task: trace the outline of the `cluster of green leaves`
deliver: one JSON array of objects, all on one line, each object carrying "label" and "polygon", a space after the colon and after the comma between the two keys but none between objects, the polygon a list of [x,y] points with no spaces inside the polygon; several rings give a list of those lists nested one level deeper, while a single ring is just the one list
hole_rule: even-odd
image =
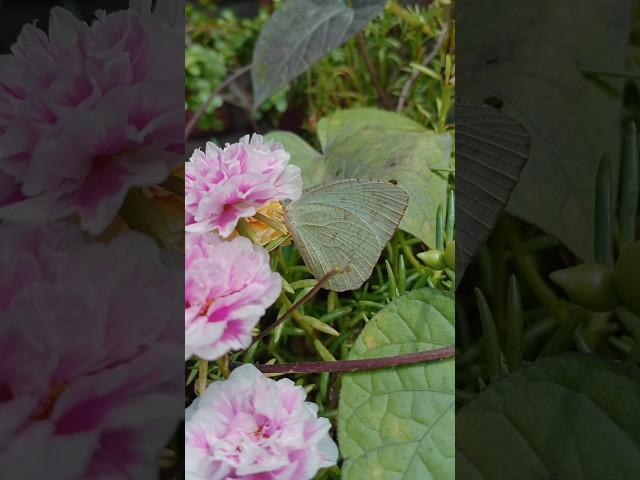
[{"label": "cluster of green leaves", "polygon": [[401,115],[376,109],[356,109],[337,111],[319,121],[317,129],[318,142],[322,153],[317,151],[299,137],[291,133],[278,131],[269,133],[267,138],[281,142],[292,155],[292,161],[302,168],[305,189],[336,178],[372,178],[396,181],[409,195],[409,206],[400,225],[403,229],[421,239],[425,244],[435,247],[436,233],[434,213],[440,205],[445,205],[448,175],[451,171],[452,139],[450,133],[436,133]]},{"label": "cluster of green leaves", "polygon": [[[313,150],[300,139],[288,133],[283,139],[295,162],[302,168],[306,187],[322,182],[327,178],[350,177],[358,172],[365,177],[388,179],[389,175],[408,192],[415,209],[407,211],[401,227],[385,247],[370,279],[358,290],[343,293],[323,292],[294,312],[291,320],[282,323],[265,339],[246,351],[230,355],[228,362],[291,363],[385,357],[453,345],[455,276],[452,259],[434,265],[428,253],[450,251],[454,241],[455,210],[453,188],[447,188],[447,171],[439,172],[437,165],[449,162],[451,144],[448,134],[435,134],[396,114],[372,110],[355,109],[336,113],[319,123],[319,132],[326,156],[314,153],[315,162],[304,156]],[[339,429],[339,443],[344,460],[343,465],[322,472],[318,478],[332,479],[385,478],[394,472],[404,472],[410,479],[432,474],[445,478],[453,472],[453,417],[454,413],[453,358],[440,363],[415,365],[377,371],[347,374],[298,375],[296,380],[319,406],[321,415],[331,418]],[[260,330],[266,328],[312,290],[317,283],[295,245],[272,249],[272,267],[284,278],[284,289],[276,303],[261,322]],[[193,396],[193,386],[202,373],[196,363],[187,363],[188,393]],[[225,376],[226,364],[208,365],[207,382],[222,380]],[[394,138],[395,153],[388,155],[383,130]],[[328,172],[335,167],[329,153],[340,159],[337,171]],[[420,238],[410,234],[417,224]],[[329,176],[319,175],[318,168],[325,168]],[[419,186],[432,184],[430,193]],[[361,142],[359,154],[353,143]],[[378,432],[372,444],[371,432]],[[395,165],[387,170],[389,160]],[[437,250],[429,250],[427,242]],[[424,170],[415,167],[423,164]]]},{"label": "cluster of green leaves", "polygon": [[[562,475],[595,479],[608,475],[624,477],[637,470],[637,459],[616,456],[639,443],[638,424],[625,414],[640,400],[640,307],[637,294],[637,276],[640,269],[640,254],[638,206],[640,198],[640,160],[637,131],[633,122],[627,126],[618,182],[612,175],[613,167],[607,155],[601,160],[595,180],[594,249],[596,262],[584,262],[574,259],[558,240],[523,222],[507,216],[502,219],[487,245],[482,249],[471,272],[471,283],[477,283],[472,297],[464,284],[457,296],[457,321],[459,354],[456,364],[457,401],[460,408],[456,418],[459,470],[468,478],[512,478],[515,474],[531,478],[541,475]],[[558,455],[558,446],[568,443],[608,458],[606,464],[581,456]],[[613,203],[614,192],[619,192],[619,203]],[[550,422],[548,415],[563,417]],[[477,311],[480,323],[473,322]]]},{"label": "cluster of green leaves", "polygon": [[[434,48],[429,39],[437,40],[446,25],[442,7],[436,3],[429,7],[414,5],[402,10],[404,16],[399,16],[397,8],[387,7],[379,17],[366,28],[359,38],[353,38],[342,47],[333,51],[298,80],[297,88],[304,96],[303,100],[307,110],[306,127],[313,132],[317,121],[336,110],[376,105],[384,106],[379,91],[384,91],[390,105],[395,106],[408,80],[415,72],[419,73],[407,95],[403,112],[406,116],[435,131],[443,131],[448,124],[453,87],[452,83],[453,71],[449,72],[448,78],[443,78],[448,51],[453,51],[453,45],[440,49],[428,66],[423,65],[424,58]],[[367,59],[362,55],[364,49],[379,84],[378,88],[367,67]]]},{"label": "cluster of green leaves", "polygon": [[[255,18],[240,18],[229,9],[220,9],[214,0],[197,0],[186,4],[185,17],[186,21],[185,30],[186,36],[185,69],[186,110],[192,113],[197,111],[206,101],[219,84],[237,69],[250,63],[258,34],[270,15],[267,9],[261,8]],[[198,128],[207,131],[220,131],[227,127],[215,111],[226,102],[238,102],[242,108],[250,108],[250,101],[242,89],[236,89],[237,96],[232,97],[216,96],[198,122]],[[265,117],[274,123],[287,108],[287,89],[271,96],[260,108],[256,114],[257,118]],[[276,8],[282,0],[275,0]]]},{"label": "cluster of green leaves", "polygon": [[[395,107],[409,79],[415,77],[405,96],[403,114],[436,131],[443,131],[449,125],[455,72],[452,57],[454,35],[442,31],[448,27],[444,7],[449,2],[441,0],[427,6],[415,4],[405,6],[393,1],[356,37],[320,56],[316,65],[297,78],[290,78],[278,88],[266,90],[254,116],[276,126],[283,112],[290,108],[302,108],[304,128],[314,133],[318,120],[339,109],[381,105],[380,90],[384,93],[389,108]],[[271,16],[265,8],[254,18],[239,18],[229,9],[220,10],[212,0],[198,0],[186,6],[186,71],[187,111],[195,112],[223,80],[237,69],[254,61],[253,52],[262,28]],[[233,95],[217,96],[197,124],[203,130],[221,131],[225,126],[215,111],[225,102],[237,103],[240,107],[250,108],[249,93],[235,85]],[[440,47],[427,66],[423,62],[434,46],[435,41]],[[284,39],[282,28],[274,27],[275,36]],[[276,0],[273,7],[276,12],[284,2]],[[303,32],[309,26],[302,24],[297,27]]]},{"label": "cluster of green leaves", "polygon": [[[264,341],[256,343],[250,350],[230,355],[229,362],[288,363],[383,357],[453,345],[453,280],[446,272],[429,268],[416,257],[426,246],[418,239],[399,230],[387,245],[370,279],[358,291],[339,293],[324,290],[295,312],[292,319],[283,323]],[[322,472],[317,479],[356,479],[375,472],[381,479],[397,468],[415,474],[430,471],[440,462],[428,455],[417,456],[414,461],[400,457],[390,463],[389,457],[399,444],[414,444],[404,455],[423,449],[426,444],[435,441],[450,464],[441,467],[452,473],[453,441],[453,359],[441,363],[416,365],[386,370],[348,374],[305,374],[294,377],[297,384],[303,386],[320,409],[319,414],[331,419],[339,433],[339,442],[343,456],[349,458],[348,473],[337,466]],[[272,251],[272,267],[283,276],[285,287],[278,301],[261,322],[261,329],[269,325],[311,290],[317,283],[302,260],[297,249],[293,245]],[[194,385],[198,377],[198,365],[191,361],[187,366],[187,393],[192,398]],[[221,365],[208,366],[208,382],[221,380],[225,377]],[[378,432],[377,444],[373,447],[367,437],[374,431]],[[414,404],[414,411],[405,410]]]},{"label": "cluster of green leaves", "polygon": [[[637,475],[638,424],[636,410],[640,400],[640,324],[637,281],[640,268],[638,201],[640,160],[635,129],[627,124],[630,118],[638,119],[638,67],[638,20],[637,11],[629,59],[625,59],[629,39],[631,2],[609,2],[600,0],[556,2],[543,0],[535,5],[498,0],[492,7],[501,11],[499,25],[493,13],[475,2],[465,2],[464,13],[475,19],[476,28],[467,29],[457,52],[475,61],[474,79],[464,78],[466,102],[480,104],[486,99],[500,99],[500,112],[523,124],[532,139],[531,152],[507,209],[514,217],[504,215],[486,245],[481,249],[456,293],[456,402],[456,473],[465,479],[626,478]],[[600,62],[606,50],[607,62]]]},{"label": "cluster of green leaves", "polygon": [[[223,380],[228,373],[228,363],[288,363],[367,359],[427,351],[454,344],[454,304],[455,274],[453,270],[454,201],[452,147],[450,116],[455,71],[451,44],[444,45],[447,27],[442,0],[425,6],[401,6],[401,2],[370,2],[369,9],[360,10],[366,2],[333,0],[324,5],[353,28],[328,51],[320,44],[314,66],[297,78],[286,78],[288,105],[303,105],[306,128],[318,136],[308,143],[290,132],[273,132],[268,136],[283,143],[292,156],[291,161],[302,169],[305,188],[342,178],[380,179],[395,183],[409,194],[409,205],[399,229],[385,248],[370,277],[359,290],[340,293],[322,290],[267,336],[244,352],[237,352],[215,364],[192,361],[186,362],[187,404],[195,397],[199,384]],[[375,478],[450,478],[453,474],[454,360],[450,359],[439,362],[344,374],[299,374],[294,378],[320,407],[319,414],[333,420],[343,461],[338,466],[319,472],[317,480]],[[282,274],[284,290],[258,326],[261,331],[269,326],[318,285],[295,245],[275,247],[271,252],[272,268]],[[401,115],[372,108],[383,105],[382,91],[392,111],[408,84]],[[264,99],[283,93],[283,89],[264,92]],[[422,64],[433,48],[434,52],[427,66]],[[433,253],[442,261],[432,262]],[[356,34],[374,19],[361,34]]]},{"label": "cluster of green leaves", "polygon": [[[458,471],[466,478],[537,478],[541,476],[565,476],[569,478],[624,478],[637,472],[637,458],[628,457],[640,441],[637,418],[629,414],[640,399],[640,307],[637,294],[637,277],[640,270],[640,252],[638,206],[640,199],[640,159],[636,126],[631,122],[626,128],[623,153],[619,166],[614,166],[607,155],[601,160],[594,183],[594,262],[577,261],[558,240],[530,225],[511,217],[504,217],[486,246],[481,250],[467,283],[458,292],[456,309],[459,354],[456,364],[457,401],[459,408],[456,418]],[[598,452],[594,457],[573,452]],[[614,179],[613,170],[620,171],[620,179]],[[468,285],[477,284],[471,296]]]}]

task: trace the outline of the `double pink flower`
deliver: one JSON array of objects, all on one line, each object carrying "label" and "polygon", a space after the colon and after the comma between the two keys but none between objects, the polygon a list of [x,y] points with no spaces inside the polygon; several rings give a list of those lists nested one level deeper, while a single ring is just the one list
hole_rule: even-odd
[{"label": "double pink flower", "polygon": [[300,169],[296,166],[289,164],[290,156],[279,143],[265,142],[262,136],[255,134],[241,138],[238,144],[227,145],[223,150],[212,143],[207,143],[205,152],[196,149],[185,169],[185,189],[186,231],[191,232],[208,232],[215,231],[223,237],[229,237],[240,219],[255,215],[258,209],[270,203],[287,199],[296,200],[300,197],[302,190],[302,181]]},{"label": "double pink flower", "polygon": [[96,19],[89,25],[62,8],[53,8],[47,33],[30,24],[24,26],[11,54],[0,56],[0,220],[29,221],[46,221],[77,215],[84,229],[92,233],[100,233],[109,225],[120,208],[129,189],[135,186],[148,186],[164,181],[172,170],[182,164],[184,108],[180,93],[184,91],[183,76],[167,66],[181,63],[183,55],[182,15],[178,11],[180,3],[173,0],[160,0],[152,12],[150,0],[132,0],[132,8],[108,14],[99,11]]},{"label": "double pink flower", "polygon": [[314,477],[318,469],[336,464],[338,455],[337,447],[329,435],[331,424],[326,418],[317,418],[318,406],[305,400],[306,395],[303,388],[286,379],[275,381],[264,376],[252,365],[246,364],[235,370],[227,381],[213,383],[200,398],[193,403],[186,412],[185,440],[186,480],[219,480],[232,479],[255,480],[308,480]]},{"label": "double pink flower", "polygon": [[158,249],[151,238],[132,232],[121,235],[108,245],[86,241],[78,229],[66,223],[46,227],[0,225],[0,349],[2,356],[0,368],[0,470],[2,478],[152,478],[156,471],[157,459],[180,419],[182,364],[182,345],[175,319],[181,307],[174,296],[183,276],[179,270],[172,272],[162,266]]},{"label": "double pink flower", "polygon": [[185,244],[185,355],[187,359],[194,354],[203,359],[215,360],[230,351],[248,348],[252,335],[252,331],[269,306],[276,300],[281,290],[281,277],[270,270],[268,253],[244,237],[237,237],[227,242],[213,233],[187,233]]},{"label": "double pink flower", "polygon": [[[240,219],[253,216],[260,209],[274,202],[287,199],[295,200],[301,196],[302,182],[299,168],[289,164],[289,154],[277,143],[265,143],[259,135],[243,137],[240,142],[221,149],[209,142],[204,153],[197,149],[185,169],[186,192],[185,327],[185,353],[187,358],[193,354],[206,359],[217,359],[231,350],[247,348],[251,341],[253,328],[281,292],[281,277],[271,271],[267,252],[246,238],[232,235]],[[187,409],[185,433],[186,480],[309,480],[320,468],[335,465],[338,454],[336,446],[329,434],[330,422],[318,416],[318,406],[305,401],[305,390],[287,379],[275,381],[263,376],[253,365],[243,365],[232,373],[227,381],[215,382]]]},{"label": "double pink flower", "polygon": [[249,347],[252,331],[269,306],[277,299],[281,288],[281,276],[270,271],[269,258],[265,250],[242,237],[225,240],[220,237],[231,237],[239,220],[256,214],[257,210],[271,203],[286,199],[295,200],[301,196],[302,182],[300,169],[289,163],[290,156],[279,143],[264,141],[260,135],[246,136],[236,143],[222,149],[209,142],[205,151],[196,150],[185,167],[186,252],[185,265],[185,354],[187,358],[194,354],[202,358],[213,360],[231,351]]}]

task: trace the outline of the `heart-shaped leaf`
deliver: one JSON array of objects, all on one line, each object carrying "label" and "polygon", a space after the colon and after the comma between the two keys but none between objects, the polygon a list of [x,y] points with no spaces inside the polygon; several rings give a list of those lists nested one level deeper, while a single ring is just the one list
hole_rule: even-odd
[{"label": "heart-shaped leaf", "polygon": [[[344,480],[385,480],[418,479],[449,480],[454,477],[454,366],[453,358],[436,363],[420,364],[390,369],[360,372],[343,375],[340,397],[338,438],[341,451],[344,458],[343,475]],[[352,348],[349,359],[376,358],[429,350],[454,344],[454,302],[452,298],[434,289],[420,289],[405,294],[381,310],[365,327]]]},{"label": "heart-shaped leaf", "polygon": [[524,125],[532,140],[530,157],[508,206],[508,211],[554,235],[586,262],[593,260],[594,228],[595,181],[598,163],[606,151],[611,158],[618,158],[620,135],[621,95],[616,94],[621,82],[607,78],[605,87],[582,72],[581,68],[600,70],[620,70],[624,68],[632,14],[632,2],[628,0],[582,0],[519,2],[508,0],[493,0],[489,9],[484,2],[462,0],[457,3],[457,23],[462,26],[456,41],[456,52],[459,69],[456,86],[457,95],[464,95],[465,101],[480,103],[487,97],[498,97],[504,101],[503,111]]},{"label": "heart-shaped leaf", "polygon": [[271,132],[265,136],[269,139],[279,141],[292,154],[291,161],[302,169],[304,186],[308,188],[331,180],[352,178],[388,180],[395,180],[409,195],[409,206],[399,227],[419,238],[427,244],[433,246],[435,242],[435,219],[438,206],[446,204],[446,178],[431,171],[432,167],[449,161],[452,147],[452,137],[448,134],[438,134],[431,132],[409,119],[400,115],[375,109],[362,108],[339,111],[321,120],[318,125],[318,135],[323,154],[319,153],[297,136],[286,132]]},{"label": "heart-shaped leaf", "polygon": [[640,370],[632,365],[603,359],[594,355],[571,353],[543,359],[490,386],[456,414],[456,474],[467,480],[497,480],[578,479],[591,480],[636,478],[640,469]]},{"label": "heart-shaped leaf", "polygon": [[274,93],[294,79],[333,50],[339,47],[365,27],[386,6],[387,0],[353,0],[349,3],[345,0],[287,0],[272,16],[262,29],[254,51],[252,66],[252,76],[254,95],[254,108],[256,108]]}]

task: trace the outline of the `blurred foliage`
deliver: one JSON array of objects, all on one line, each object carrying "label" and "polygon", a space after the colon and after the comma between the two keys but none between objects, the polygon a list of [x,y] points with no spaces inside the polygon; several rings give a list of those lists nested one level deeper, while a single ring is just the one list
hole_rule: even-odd
[{"label": "blurred foliage", "polygon": [[[437,1],[426,7],[414,6],[403,8],[393,1],[383,14],[363,32],[366,51],[383,91],[389,96],[394,108],[405,85],[414,72],[418,74],[407,96],[403,113],[409,117],[428,127],[442,131],[449,113],[448,100],[452,93],[453,79],[452,71],[447,82],[442,78],[445,68],[446,55],[453,50],[453,44],[440,49],[428,66],[423,65],[424,59],[430,52],[446,24],[445,10]],[[364,106],[380,106],[379,94],[355,38],[349,41],[341,48],[334,51],[299,80],[297,88],[303,92],[308,114],[306,128],[314,132],[317,120],[336,110]]]},{"label": "blurred foliage", "polygon": [[[410,77],[415,76],[405,100],[403,113],[422,124],[439,131],[446,129],[449,118],[454,81],[452,34],[442,35],[447,21],[447,2],[436,1],[427,6],[403,6],[393,1],[378,18],[370,24],[360,37],[351,40],[333,52],[287,88],[277,93],[264,103],[255,114],[255,119],[265,123],[267,128],[277,127],[284,111],[297,108],[303,111],[302,128],[313,134],[319,119],[338,109],[380,105],[380,89],[389,99],[389,109],[394,109]],[[220,9],[213,0],[197,0],[186,7],[186,72],[187,110],[193,112],[197,110],[221,82],[238,68],[249,64],[260,30],[271,14],[263,7],[255,18],[240,18],[229,9]],[[250,109],[249,86],[239,82],[231,88],[234,94],[217,96],[199,123],[198,128],[218,132],[225,129],[223,122],[215,112],[225,101],[236,104],[246,109]],[[440,46],[429,65],[422,64],[435,45]],[[366,62],[369,62],[380,85],[378,90]],[[282,5],[282,0],[274,0],[275,9]],[[450,68],[446,68],[448,55]]]},{"label": "blurred foliage", "polygon": [[[186,5],[185,15],[186,23],[185,81],[186,91],[186,111],[195,112],[205,102],[220,83],[237,69],[250,63],[255,43],[262,27],[271,14],[262,7],[255,18],[240,18],[229,9],[220,9],[214,0],[197,0]],[[235,100],[221,95],[216,97],[198,123],[200,129],[210,131],[221,131],[226,128],[220,117],[216,115],[216,111],[226,101],[231,103]],[[279,117],[287,108],[287,90],[272,96],[256,113],[257,120],[264,118],[275,123]],[[244,99],[239,106],[245,107],[249,104]],[[282,0],[275,0],[276,7]]]}]

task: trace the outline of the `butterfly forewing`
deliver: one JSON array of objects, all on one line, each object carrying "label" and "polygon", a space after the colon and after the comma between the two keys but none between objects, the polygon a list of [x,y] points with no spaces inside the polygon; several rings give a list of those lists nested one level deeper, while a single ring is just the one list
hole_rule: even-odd
[{"label": "butterfly forewing", "polygon": [[331,277],[326,287],[332,290],[341,291],[357,289],[369,278],[386,244],[392,237],[408,205],[408,194],[401,188],[385,181],[348,179],[328,183],[306,190],[298,201],[290,203],[286,208],[286,222],[296,244],[307,266],[316,278],[320,278],[333,269],[349,267],[347,271]]}]

